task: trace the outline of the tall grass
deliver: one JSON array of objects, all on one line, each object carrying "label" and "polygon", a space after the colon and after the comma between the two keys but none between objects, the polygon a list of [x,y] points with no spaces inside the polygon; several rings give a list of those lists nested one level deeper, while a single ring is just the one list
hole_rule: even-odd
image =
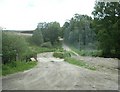
[{"label": "tall grass", "polygon": [[19,61],[15,61],[7,64],[3,64],[2,67],[2,74],[3,76],[14,73],[22,71],[27,70],[34,67],[37,63],[38,62],[34,62],[30,61],[32,62]]}]

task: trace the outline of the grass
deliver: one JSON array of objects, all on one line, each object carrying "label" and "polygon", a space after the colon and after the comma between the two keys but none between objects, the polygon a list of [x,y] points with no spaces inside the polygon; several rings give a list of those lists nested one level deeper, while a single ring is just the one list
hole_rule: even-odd
[{"label": "grass", "polygon": [[92,70],[96,70],[96,68],[92,66],[88,65],[88,64],[81,60],[77,60],[73,58],[69,57],[65,58],[65,61],[71,64],[72,64],[82,67]]},{"label": "grass", "polygon": [[0,77],[2,74],[2,64],[0,64]]},{"label": "grass", "polygon": [[86,68],[91,70],[95,70],[97,69],[93,66],[88,65],[88,64],[81,60],[77,60],[73,58],[71,58],[71,55],[73,55],[73,53],[69,51],[64,51],[64,50],[60,52],[54,52],[53,55],[54,57],[59,58],[63,58],[64,60],[65,61],[71,64],[77,65],[77,66]]},{"label": "grass", "polygon": [[30,61],[32,62],[18,61],[14,61],[16,62],[12,62],[8,64],[2,65],[2,74],[3,76],[14,73],[22,71],[27,70],[34,67],[36,64],[37,66],[37,62],[34,62]]},{"label": "grass", "polygon": [[41,46],[36,45],[32,40],[32,37],[27,36],[23,36],[23,37],[28,43],[30,50],[31,50],[36,53],[50,52],[60,51],[61,50],[62,51],[63,50],[62,47],[62,43],[60,42],[55,42],[54,45],[50,46],[49,47],[50,43],[51,42],[45,42],[42,44],[46,45],[44,48],[44,45],[43,47],[41,43]]},{"label": "grass", "polygon": [[77,53],[82,56],[91,56],[95,57],[100,56],[102,55],[102,51],[100,50],[79,50],[75,48],[70,48]]},{"label": "grass", "polygon": [[68,52],[54,52],[53,55],[54,57],[59,58],[63,58],[70,57],[72,55]]},{"label": "grass", "polygon": [[41,47],[36,45],[32,45],[28,47],[33,51],[31,52],[38,53],[49,52],[53,52],[57,49],[53,48]]},{"label": "grass", "polygon": [[44,47],[36,45],[32,43],[29,43],[29,47],[33,52],[38,53],[49,52],[62,51],[63,49],[62,50],[62,45],[59,41],[57,44],[56,42],[53,46],[52,44],[52,47]]}]

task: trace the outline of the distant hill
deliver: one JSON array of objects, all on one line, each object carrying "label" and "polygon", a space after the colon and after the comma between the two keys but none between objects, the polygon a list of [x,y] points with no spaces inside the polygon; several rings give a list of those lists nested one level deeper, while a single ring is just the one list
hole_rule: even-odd
[{"label": "distant hill", "polygon": [[12,32],[25,33],[32,34],[34,30],[2,30],[8,32]]}]

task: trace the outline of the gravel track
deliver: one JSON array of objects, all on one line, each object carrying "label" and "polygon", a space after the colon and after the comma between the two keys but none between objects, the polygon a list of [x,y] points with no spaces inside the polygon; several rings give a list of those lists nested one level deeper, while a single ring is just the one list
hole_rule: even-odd
[{"label": "gravel track", "polygon": [[[26,71],[13,74],[6,76],[2,78],[2,84],[3,90],[118,90],[118,62],[120,62],[118,59],[107,58],[93,57],[84,57],[80,56],[77,54],[74,56],[71,57],[75,58],[79,60],[82,60],[92,66],[95,66],[97,70],[94,71],[84,68],[73,65],[63,61],[65,60],[53,57],[53,52],[45,52],[47,53],[42,53],[37,55],[38,63],[35,67],[31,69]],[[72,51],[68,47],[64,45],[63,47],[65,50]]]}]

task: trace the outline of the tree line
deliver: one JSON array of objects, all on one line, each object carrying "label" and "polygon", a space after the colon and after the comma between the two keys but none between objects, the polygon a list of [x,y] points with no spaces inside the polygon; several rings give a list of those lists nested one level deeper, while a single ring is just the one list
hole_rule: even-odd
[{"label": "tree line", "polygon": [[[44,23],[39,23],[36,29],[33,34],[33,38],[36,43],[40,45],[41,44],[44,42],[49,42],[53,45],[56,42],[58,42],[58,38],[59,36],[64,38],[64,42],[67,44],[71,45],[79,50],[81,50],[98,49],[102,51],[102,55],[100,56],[109,57],[120,57],[120,27],[119,29],[120,23],[120,2],[102,2],[96,1],[94,9],[92,13],[93,17],[93,18],[87,15],[85,15],[75,14],[68,22],[67,20],[61,28],[60,25],[58,22]],[[37,37],[38,33],[40,35]],[[39,36],[39,42],[38,39],[37,39]]]},{"label": "tree line", "polygon": [[92,26],[92,18],[90,16],[84,15],[75,14],[74,17],[70,18],[72,19],[70,20],[63,25],[64,35],[64,42],[68,44],[70,44],[77,48],[78,50],[85,49],[92,49],[96,47],[92,44],[95,43],[96,37],[96,35],[94,31],[93,30],[91,24]]},{"label": "tree line", "polygon": [[99,42],[99,46],[102,50],[103,54],[103,56],[109,56],[107,57],[112,56],[119,57],[120,59],[120,27],[119,29],[120,25],[120,1],[118,2],[106,2],[108,3],[100,2],[96,2],[94,9],[95,10],[91,13],[94,15],[93,25],[94,31],[97,35],[97,39]]},{"label": "tree line", "polygon": [[97,0],[94,9],[94,11],[92,13],[94,17],[94,18],[89,17],[91,16],[75,14],[74,17],[73,17],[63,25],[65,43],[67,43],[74,46],[74,47],[80,49],[78,50],[89,49],[97,49],[102,50],[102,55],[100,56],[109,57],[116,57],[120,58],[120,27],[119,29],[120,23],[120,2],[106,2],[108,3],[101,2],[97,2]]},{"label": "tree line", "polygon": [[[92,13],[93,17],[93,18],[87,15],[85,15],[75,14],[68,22],[67,20],[61,28],[60,25],[58,22],[52,22],[48,23],[44,22],[38,23],[37,28],[33,31],[33,35],[31,38],[32,43],[33,43],[40,47],[47,47],[49,48],[59,43],[59,37],[61,37],[64,39],[64,43],[70,45],[71,45],[79,50],[94,50],[94,49],[103,51],[101,56],[108,57],[115,57],[120,58],[120,13],[120,2],[105,2],[107,3],[102,2],[98,2],[96,1],[94,9]],[[4,63],[9,62],[16,59],[17,52],[18,54],[20,59],[24,59],[27,55],[28,57],[28,53],[32,53],[29,56],[33,53],[28,47],[28,43],[21,37],[13,35],[3,32],[2,45],[3,48],[2,49],[3,53],[2,58]]]},{"label": "tree line", "polygon": [[61,28],[59,23],[57,22],[52,22],[48,23],[44,22],[42,23],[38,23],[36,30],[34,30],[32,38],[34,43],[40,46],[44,45],[46,42],[48,46],[49,45],[51,44],[51,46],[54,45],[54,44],[59,42],[59,41],[58,37],[59,38],[61,34]]}]

